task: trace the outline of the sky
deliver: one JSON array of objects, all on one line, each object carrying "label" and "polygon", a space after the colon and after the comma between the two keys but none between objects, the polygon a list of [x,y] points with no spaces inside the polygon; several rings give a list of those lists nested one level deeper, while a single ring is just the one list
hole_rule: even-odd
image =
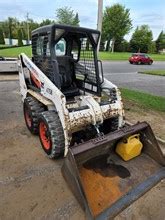
[{"label": "sky", "polygon": [[[97,10],[98,0],[39,0],[0,0],[0,21],[6,20],[8,16],[17,18],[20,20],[25,20],[27,13],[29,13],[29,17],[36,21],[41,21],[48,18],[51,19],[56,19],[56,10],[61,7],[67,6],[72,8],[76,14],[78,11],[80,22],[80,26],[92,28],[96,29],[97,25]],[[132,20],[133,27],[130,33],[124,37],[129,40],[136,27],[145,24],[149,25],[153,33],[153,39],[156,40],[161,30],[165,30],[165,0],[103,0],[104,4],[104,8],[107,6],[111,6],[116,3],[120,3],[130,10],[130,16]]]}]

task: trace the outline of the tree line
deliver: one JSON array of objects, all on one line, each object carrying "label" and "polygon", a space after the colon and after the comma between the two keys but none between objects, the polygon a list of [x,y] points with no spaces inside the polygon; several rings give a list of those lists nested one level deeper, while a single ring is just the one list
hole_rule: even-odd
[{"label": "tree line", "polygon": [[65,7],[57,9],[56,14],[56,20],[52,20],[48,19],[42,20],[42,22],[37,22],[32,19],[29,19],[25,21],[20,21],[16,18],[10,17],[4,21],[1,21],[0,24],[0,44],[5,44],[5,42],[4,38],[14,39],[18,39],[18,46],[22,46],[23,44],[22,40],[30,40],[31,38],[31,32],[35,29],[45,25],[54,24],[52,23],[66,24],[75,26],[79,26],[79,22],[80,24],[78,13],[74,13],[74,11],[69,7]]},{"label": "tree line", "polygon": [[[124,6],[120,4],[115,4],[110,7],[106,7],[103,14],[102,33],[101,37],[100,50],[124,52],[146,52],[153,53],[158,52],[165,48],[165,32],[161,31],[156,41],[153,41],[153,35],[152,31],[148,25],[143,25],[136,27],[136,28],[129,42],[124,39],[125,35],[130,33],[131,29],[133,28],[132,23],[130,16],[130,9],[128,9]],[[22,45],[22,39],[28,39],[28,30],[31,34],[31,31],[41,26],[50,24],[55,23],[71,25],[78,26],[80,25],[79,15],[73,11],[70,7],[63,7],[56,10],[56,20],[46,19],[39,23],[34,21],[33,19],[29,19],[26,21],[19,21],[18,19],[10,17],[6,20],[0,23],[0,44],[4,44],[4,37],[9,38],[18,38],[18,46]]]},{"label": "tree line", "polygon": [[[142,52],[147,53],[145,52],[153,53],[158,52],[165,48],[165,34],[162,30],[158,37],[156,41],[153,41],[153,35],[152,31],[148,25],[142,25],[137,27],[132,35],[132,36],[129,42],[124,39],[124,36],[129,33],[133,27],[132,26],[132,21],[130,17],[130,10],[126,8],[122,5],[120,4],[114,4],[114,5],[110,7],[106,7],[104,11],[103,18],[102,35],[100,49],[105,49],[106,51],[110,51],[129,52]],[[106,41],[106,48],[104,47],[105,43]]]}]

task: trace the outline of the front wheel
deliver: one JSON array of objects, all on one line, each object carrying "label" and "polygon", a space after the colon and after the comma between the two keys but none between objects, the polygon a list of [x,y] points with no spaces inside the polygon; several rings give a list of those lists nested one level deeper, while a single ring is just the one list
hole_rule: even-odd
[{"label": "front wheel", "polygon": [[58,158],[59,156],[64,154],[65,144],[64,134],[61,122],[59,117],[57,113],[53,111],[48,111],[41,113],[39,119],[39,135],[41,144],[43,149],[48,156],[49,158],[54,159]]}]

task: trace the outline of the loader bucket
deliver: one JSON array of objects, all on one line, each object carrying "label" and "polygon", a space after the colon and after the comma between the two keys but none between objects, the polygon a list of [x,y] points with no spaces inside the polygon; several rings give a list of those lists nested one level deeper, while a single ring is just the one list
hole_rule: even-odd
[{"label": "loader bucket", "polygon": [[[81,144],[75,147],[70,148],[64,162],[62,169],[63,176],[77,199],[84,210],[86,214],[86,219],[95,219],[99,220],[104,219],[113,219],[115,216],[150,189],[165,177],[165,160],[150,126],[145,122],[139,123],[132,126],[125,127],[102,137],[97,138]],[[140,140],[143,144],[143,148],[140,155],[126,162],[119,157],[115,152],[115,148],[118,142],[124,137],[128,137],[136,133],[140,133]]]}]

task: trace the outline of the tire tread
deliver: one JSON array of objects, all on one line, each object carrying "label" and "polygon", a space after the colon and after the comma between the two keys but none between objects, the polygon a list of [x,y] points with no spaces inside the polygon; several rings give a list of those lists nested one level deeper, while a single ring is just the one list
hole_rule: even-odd
[{"label": "tire tread", "polygon": [[[48,131],[49,129],[52,144],[52,148],[50,154],[48,154],[49,158],[53,159],[57,158],[62,154],[64,153],[65,145],[64,133],[63,130],[62,125],[60,119],[58,115],[55,111],[45,111],[41,113],[39,118],[39,122],[42,121],[46,122],[47,127],[48,125]],[[40,140],[41,142],[41,137]],[[41,143],[42,145],[42,142]]]}]

